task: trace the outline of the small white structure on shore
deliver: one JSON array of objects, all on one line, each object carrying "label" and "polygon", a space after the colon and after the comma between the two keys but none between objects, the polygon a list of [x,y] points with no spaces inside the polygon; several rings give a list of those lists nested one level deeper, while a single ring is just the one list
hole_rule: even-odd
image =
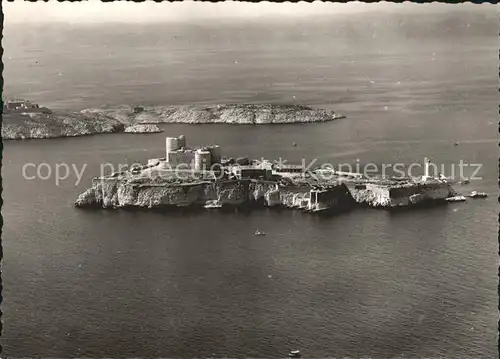
[{"label": "small white structure on shore", "polygon": [[433,178],[429,174],[429,166],[431,162],[428,158],[424,165],[424,175],[422,177],[422,181],[425,182]]}]

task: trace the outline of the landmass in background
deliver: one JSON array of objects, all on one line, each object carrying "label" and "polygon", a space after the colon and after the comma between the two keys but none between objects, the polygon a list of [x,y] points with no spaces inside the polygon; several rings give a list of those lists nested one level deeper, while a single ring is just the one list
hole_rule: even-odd
[{"label": "landmass in background", "polygon": [[68,137],[81,136],[102,133],[123,132],[137,133],[141,132],[148,133],[161,131],[155,126],[149,125],[163,123],[212,124],[218,123],[231,124],[277,124],[322,122],[334,120],[344,117],[331,110],[317,109],[300,105],[277,105],[265,104],[259,105],[237,104],[202,106],[184,106],[176,107],[160,106],[148,107],[138,106],[134,107],[126,106],[96,109],[98,108],[87,109],[77,112],[50,111],[46,112],[34,111],[30,109],[8,112],[3,116],[2,129],[3,139],[26,139]]}]

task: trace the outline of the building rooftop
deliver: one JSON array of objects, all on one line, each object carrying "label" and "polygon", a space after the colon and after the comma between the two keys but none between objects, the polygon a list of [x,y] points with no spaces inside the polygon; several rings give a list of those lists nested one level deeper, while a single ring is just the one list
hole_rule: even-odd
[{"label": "building rooftop", "polygon": [[259,165],[240,165],[236,164],[231,166],[231,167],[236,168],[243,170],[265,170],[265,168],[264,168]]}]

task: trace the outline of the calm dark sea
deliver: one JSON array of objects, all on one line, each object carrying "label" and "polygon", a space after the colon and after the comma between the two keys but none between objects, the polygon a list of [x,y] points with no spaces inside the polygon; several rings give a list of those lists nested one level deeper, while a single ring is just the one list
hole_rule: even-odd
[{"label": "calm dark sea", "polygon": [[[497,358],[497,213],[497,102],[498,34],[483,37],[414,39],[401,36],[373,36],[373,31],[337,37],[334,23],[316,25],[300,21],[275,27],[250,25],[143,27],[140,33],[118,26],[99,29],[71,28],[66,31],[6,28],[4,41],[5,91],[57,109],[77,109],[124,104],[174,104],[228,102],[300,103],[336,109],[348,118],[330,123],[285,126],[163,125],[164,134],[138,135],[115,134],[66,139],[5,142],[3,156],[3,325],[2,343],[5,357],[279,357],[298,347],[306,357],[405,357]],[[186,215],[105,210],[87,211],[74,209],[72,203],[99,172],[100,163],[131,163],[162,155],[165,135],[185,134],[190,144],[220,143],[225,155],[317,160],[335,163],[421,163],[426,156],[449,167],[460,162],[482,164],[478,179],[463,189],[489,192],[490,198],[424,210],[395,213],[366,209],[325,219],[290,210],[228,214],[209,212]],[[27,162],[86,166],[82,182],[75,186],[75,174],[57,186],[54,179],[24,180],[21,167]],[[256,227],[267,232],[267,237],[254,237]]]}]

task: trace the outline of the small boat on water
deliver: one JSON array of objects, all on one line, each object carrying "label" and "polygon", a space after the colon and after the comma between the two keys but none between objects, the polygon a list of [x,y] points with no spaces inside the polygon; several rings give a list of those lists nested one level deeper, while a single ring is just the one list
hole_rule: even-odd
[{"label": "small boat on water", "polygon": [[266,235],[265,232],[258,230],[257,229],[254,233],[255,236],[264,236]]},{"label": "small boat on water", "polygon": [[487,194],[483,192],[472,191],[468,196],[468,197],[473,198],[486,198],[487,196]]},{"label": "small boat on water", "polygon": [[222,206],[222,204],[220,202],[216,201],[207,201],[207,202],[204,206],[205,209],[214,209],[221,208]]},{"label": "small boat on water", "polygon": [[300,350],[290,350],[289,355],[290,358],[300,358],[301,356]]},{"label": "small boat on water", "polygon": [[459,195],[455,196],[446,198],[446,201],[451,202],[461,202],[466,201],[466,197],[461,195]]}]

